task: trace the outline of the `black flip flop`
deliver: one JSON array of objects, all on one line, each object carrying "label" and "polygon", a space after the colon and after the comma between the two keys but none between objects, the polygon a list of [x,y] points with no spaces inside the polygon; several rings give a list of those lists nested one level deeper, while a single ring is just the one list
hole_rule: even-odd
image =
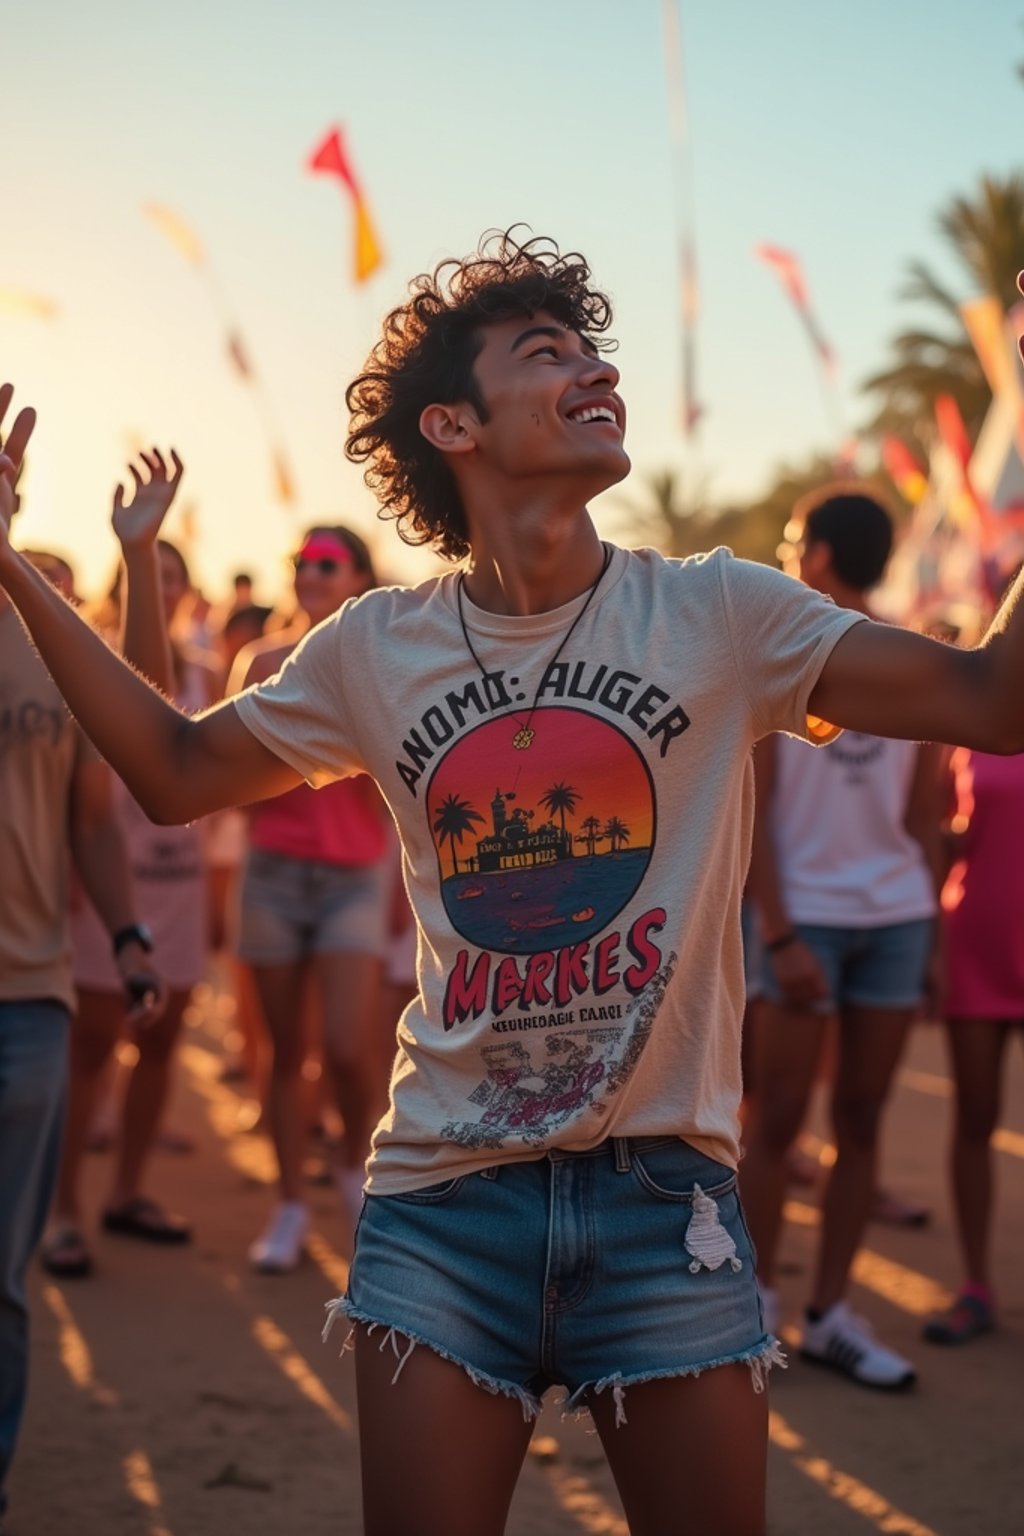
[{"label": "black flip flop", "polygon": [[52,1276],[63,1279],[87,1278],[93,1271],[93,1258],[78,1228],[69,1225],[56,1228],[44,1238],[40,1250],[40,1260],[44,1269]]},{"label": "black flip flop", "polygon": [[102,1218],[102,1225],[105,1231],[161,1245],[180,1245],[190,1242],[192,1234],[189,1224],[182,1218],[168,1214],[154,1201],[145,1197],[138,1197],[122,1207],[105,1211]]}]

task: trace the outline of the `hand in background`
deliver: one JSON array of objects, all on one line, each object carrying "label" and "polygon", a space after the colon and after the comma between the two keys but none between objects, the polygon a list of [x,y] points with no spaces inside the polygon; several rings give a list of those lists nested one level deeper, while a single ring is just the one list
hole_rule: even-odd
[{"label": "hand in background", "polygon": [[144,1029],[160,1018],[167,1004],[167,988],[164,979],[155,968],[147,951],[133,943],[124,947],[115,959],[121,977],[128,1006],[127,1020],[133,1029]]},{"label": "hand in background", "polygon": [[119,483],[114,494],[112,521],[114,531],[123,551],[151,547],[157,538],[166,516],[174,500],[182,477],[184,467],[174,448],[170,454],[172,470],[158,449],[154,448],[138,455],[149,476],[148,480],[135,462],[128,466],[135,486],[131,503],[125,504],[125,487]]},{"label": "hand in background", "polygon": [[812,950],[801,939],[797,938],[792,942],[768,957],[774,968],[775,975],[785,1003],[794,1008],[804,1008],[828,997],[828,985],[819,961]]},{"label": "hand in background", "polygon": [[5,384],[0,387],[0,555],[9,548],[9,529],[13,517],[18,508],[17,483],[22,467],[25,453],[36,422],[36,413],[31,407],[23,408],[18,414],[8,435],[3,435],[3,422],[14,396],[14,385]]}]

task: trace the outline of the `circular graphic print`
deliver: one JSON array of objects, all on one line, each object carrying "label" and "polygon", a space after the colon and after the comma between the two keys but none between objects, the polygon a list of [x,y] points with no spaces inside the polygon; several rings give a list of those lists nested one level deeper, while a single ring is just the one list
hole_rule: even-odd
[{"label": "circular graphic print", "polygon": [[591,938],[612,922],[637,891],[647,870],[654,846],[656,815],[653,784],[646,762],[630,739],[614,725],[581,710],[558,707],[538,709],[532,717],[533,741],[524,751],[512,746],[520,722],[511,714],[492,719],[462,738],[437,765],[427,792],[427,808],[445,908],[456,932],[478,948],[509,953],[530,953],[567,946]]}]

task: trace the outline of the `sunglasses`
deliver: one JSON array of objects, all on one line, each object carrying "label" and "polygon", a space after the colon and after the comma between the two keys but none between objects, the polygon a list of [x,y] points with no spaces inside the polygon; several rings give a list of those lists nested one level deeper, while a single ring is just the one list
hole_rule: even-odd
[{"label": "sunglasses", "polygon": [[348,563],[339,558],[325,557],[311,558],[298,555],[292,557],[292,562],[297,573],[313,569],[322,576],[327,577],[335,575]]}]

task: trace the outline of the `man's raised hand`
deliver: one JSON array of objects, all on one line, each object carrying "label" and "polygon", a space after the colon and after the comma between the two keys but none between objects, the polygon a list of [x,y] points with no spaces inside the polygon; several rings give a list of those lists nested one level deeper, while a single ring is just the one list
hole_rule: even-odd
[{"label": "man's raised hand", "polygon": [[16,486],[23,464],[25,453],[35,425],[36,413],[32,408],[25,407],[18,413],[8,434],[4,435],[4,420],[14,396],[14,386],[4,383],[0,388],[0,556],[9,549],[9,530],[11,521],[18,506]]},{"label": "man's raised hand", "polygon": [[134,484],[134,494],[130,503],[126,506],[124,485],[118,484],[114,496],[112,519],[113,528],[123,551],[152,546],[177,493],[184,467],[174,448],[170,452],[171,469],[158,449],[154,448],[139,455],[143,469],[135,463],[128,465]]}]

